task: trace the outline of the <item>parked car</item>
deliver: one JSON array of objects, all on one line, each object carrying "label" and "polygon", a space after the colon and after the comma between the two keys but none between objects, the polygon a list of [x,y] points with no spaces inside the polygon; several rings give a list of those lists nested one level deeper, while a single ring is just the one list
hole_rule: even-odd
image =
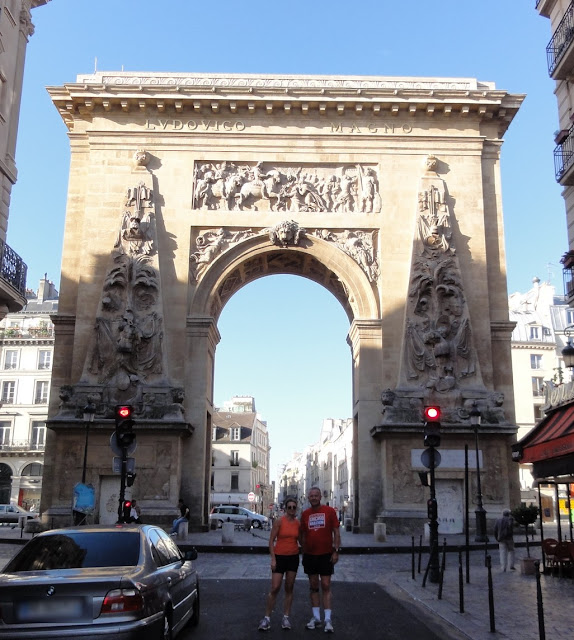
[{"label": "parked car", "polygon": [[192,561],[198,557],[195,548],[184,555],[166,532],[155,525],[103,525],[51,530],[37,535],[7,564],[0,576],[0,637],[30,639],[97,637],[115,640],[154,640],[173,638],[183,627],[197,625],[200,613],[200,597],[198,576]]},{"label": "parked car", "polygon": [[220,505],[212,508],[209,518],[210,522],[216,521],[218,529],[225,522],[232,522],[242,526],[247,529],[252,526],[256,528],[262,528],[268,525],[268,518],[262,515],[253,512],[245,508],[228,505]]},{"label": "parked car", "polygon": [[18,505],[8,504],[0,504],[0,523],[5,524],[5,523],[18,524],[20,516],[26,516],[27,520],[37,517],[39,513],[27,511]]}]

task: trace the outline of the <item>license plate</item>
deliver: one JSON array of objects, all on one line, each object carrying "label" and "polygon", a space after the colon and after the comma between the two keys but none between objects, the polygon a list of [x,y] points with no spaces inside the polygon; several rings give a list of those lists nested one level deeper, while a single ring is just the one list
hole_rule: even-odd
[{"label": "license plate", "polygon": [[56,621],[60,622],[73,621],[83,615],[83,600],[78,598],[57,598],[55,599],[37,600],[21,601],[17,607],[17,617],[20,622],[52,622]]}]

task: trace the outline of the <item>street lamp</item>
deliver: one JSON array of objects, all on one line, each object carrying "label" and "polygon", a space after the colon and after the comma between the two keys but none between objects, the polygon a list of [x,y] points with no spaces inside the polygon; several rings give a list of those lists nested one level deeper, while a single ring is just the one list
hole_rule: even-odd
[{"label": "street lamp", "polygon": [[574,325],[569,325],[564,329],[564,333],[567,338],[567,344],[561,352],[561,354],[564,360],[564,364],[567,368],[574,369],[574,346],[570,337],[574,331]]},{"label": "street lamp", "polygon": [[82,480],[82,484],[85,484],[86,478],[87,454],[88,449],[89,431],[91,423],[93,423],[96,411],[96,407],[94,403],[88,402],[83,411],[83,418],[85,426],[85,441],[83,463]]},{"label": "street lamp", "polygon": [[475,439],[476,468],[477,472],[477,506],[475,511],[476,523],[475,542],[487,542],[488,538],[486,532],[486,512],[483,506],[482,499],[481,483],[478,438],[478,428],[481,423],[481,414],[475,401],[470,412],[470,422],[474,429]]}]

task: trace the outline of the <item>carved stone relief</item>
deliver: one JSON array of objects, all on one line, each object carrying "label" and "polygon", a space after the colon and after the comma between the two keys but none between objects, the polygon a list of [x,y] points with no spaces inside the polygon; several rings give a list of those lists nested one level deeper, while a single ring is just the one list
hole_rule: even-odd
[{"label": "carved stone relief", "polygon": [[299,226],[295,220],[285,220],[273,227],[256,230],[249,229],[241,230],[232,230],[224,228],[210,229],[201,232],[196,238],[196,250],[190,255],[190,272],[192,279],[198,281],[215,258],[237,244],[256,235],[267,234],[272,243],[281,247],[300,246],[305,235],[309,233],[328,242],[332,242],[342,251],[351,257],[361,268],[367,276],[370,282],[375,282],[380,274],[379,263],[376,254],[376,231],[366,231],[355,229],[334,232],[327,229],[317,229],[309,231]]},{"label": "carved stone relief", "polygon": [[471,378],[480,383],[468,309],[464,294],[460,269],[452,239],[451,219],[445,182],[436,173],[436,157],[428,156],[426,173],[421,178],[418,199],[418,219],[415,256],[412,264],[407,310],[404,369],[408,381],[426,389],[442,393],[447,393],[459,388],[462,380]]},{"label": "carved stone relief", "polygon": [[381,205],[377,172],[373,167],[362,165],[323,166],[319,167],[289,166],[259,162],[255,165],[224,162],[205,162],[195,166],[193,180],[194,184],[192,209],[202,210],[252,210],[286,212],[350,212],[375,213],[380,211]]},{"label": "carved stone relief", "polygon": [[110,266],[105,276],[99,308],[95,320],[94,333],[81,380],[75,386],[67,385],[60,389],[60,417],[79,417],[88,401],[96,405],[96,414],[102,417],[113,417],[113,406],[119,403],[133,403],[138,418],[183,420],[183,392],[169,386],[163,343],[163,306],[156,239],[153,192],[142,180],[136,185],[127,190],[117,236],[110,258]]}]

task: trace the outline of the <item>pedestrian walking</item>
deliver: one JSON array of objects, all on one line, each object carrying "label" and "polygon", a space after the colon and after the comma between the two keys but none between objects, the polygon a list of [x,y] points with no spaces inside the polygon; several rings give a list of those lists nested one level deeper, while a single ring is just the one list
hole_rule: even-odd
[{"label": "pedestrian walking", "polygon": [[306,629],[314,629],[322,626],[320,610],[320,599],[319,592],[321,591],[324,614],[324,631],[330,633],[334,632],[332,621],[332,608],[331,577],[334,572],[334,565],[338,562],[340,549],[340,536],[339,521],[335,510],[327,505],[321,505],[321,490],[317,487],[312,487],[308,493],[308,499],[311,506],[302,513],[301,520],[301,535],[304,571],[308,575],[312,610],[312,619],[306,624]]},{"label": "pedestrian walking", "polygon": [[190,513],[189,509],[181,497],[178,501],[178,508],[180,511],[180,517],[174,520],[170,534],[171,535],[176,535],[180,523],[184,522],[189,521]]},{"label": "pedestrian walking", "polygon": [[300,521],[296,518],[297,506],[297,499],[289,496],[285,501],[285,515],[275,520],[272,527],[269,539],[270,562],[272,575],[271,580],[271,588],[266,599],[265,614],[258,627],[259,631],[268,631],[271,627],[270,618],[285,575],[285,594],[283,608],[282,629],[291,630],[290,615],[293,598],[293,592],[295,580],[299,564],[299,557]]},{"label": "pedestrian walking", "polygon": [[502,517],[496,520],[494,530],[494,535],[499,544],[500,565],[501,570],[505,572],[508,568],[515,571],[514,561],[515,557],[513,534],[514,520],[509,509],[504,509]]},{"label": "pedestrian walking", "polygon": [[134,498],[131,503],[130,516],[129,521],[135,523],[142,524],[141,517],[141,509],[137,503],[137,502]]}]

